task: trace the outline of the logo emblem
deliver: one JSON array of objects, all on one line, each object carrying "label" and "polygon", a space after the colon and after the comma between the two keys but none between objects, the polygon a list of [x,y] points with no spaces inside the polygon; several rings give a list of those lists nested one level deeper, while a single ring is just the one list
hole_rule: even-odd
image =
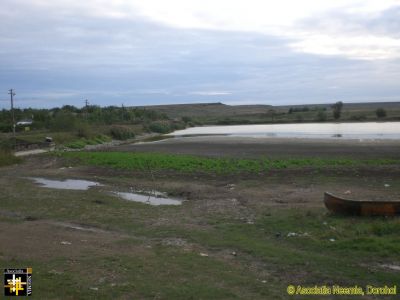
[{"label": "logo emblem", "polygon": [[4,296],[31,296],[32,292],[32,268],[26,268],[24,269],[4,269]]}]

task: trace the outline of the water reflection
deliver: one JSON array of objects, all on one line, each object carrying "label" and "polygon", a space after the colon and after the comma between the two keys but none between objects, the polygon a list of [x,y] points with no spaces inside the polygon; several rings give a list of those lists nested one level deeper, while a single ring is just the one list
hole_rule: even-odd
[{"label": "water reflection", "polygon": [[41,185],[41,187],[58,189],[79,190],[87,190],[89,187],[94,186],[100,186],[102,185],[97,182],[90,181],[84,180],[73,179],[59,180],[52,180],[44,178],[34,177],[28,177],[28,179],[30,179]]},{"label": "water reflection", "polygon": [[177,137],[207,135],[228,135],[232,136],[261,137],[275,137],[298,138],[336,138],[340,137],[344,139],[400,139],[400,122],[361,122],[359,123],[312,123],[290,124],[244,125],[222,126],[214,126],[194,127],[176,131],[168,135]]},{"label": "water reflection", "polygon": [[163,193],[156,194],[155,196],[136,193],[124,192],[114,192],[114,194],[115,194],[121,198],[130,201],[139,202],[143,203],[157,206],[162,205],[181,205],[183,201],[179,200],[165,197]]}]

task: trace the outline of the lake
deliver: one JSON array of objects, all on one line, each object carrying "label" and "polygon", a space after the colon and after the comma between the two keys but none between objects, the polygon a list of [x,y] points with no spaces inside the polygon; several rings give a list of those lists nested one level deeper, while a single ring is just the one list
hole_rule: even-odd
[{"label": "lake", "polygon": [[400,122],[362,122],[358,123],[311,123],[289,124],[244,125],[220,126],[211,126],[193,127],[176,131],[168,135],[177,137],[182,136],[205,135],[219,135],[256,137],[265,137],[307,138],[366,139],[400,139]]}]

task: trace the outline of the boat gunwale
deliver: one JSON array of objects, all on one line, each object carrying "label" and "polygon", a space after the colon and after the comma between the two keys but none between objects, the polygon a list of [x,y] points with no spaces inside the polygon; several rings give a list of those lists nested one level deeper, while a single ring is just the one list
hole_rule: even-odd
[{"label": "boat gunwale", "polygon": [[[360,204],[364,203],[369,204],[373,203],[380,204],[399,204],[400,206],[400,200],[392,200],[394,201],[386,200],[382,201],[376,200],[359,200],[344,198],[337,196],[329,192],[324,192],[324,196],[325,195],[335,198],[335,199],[353,203]],[[326,198],[324,198],[324,201],[326,201]]]}]

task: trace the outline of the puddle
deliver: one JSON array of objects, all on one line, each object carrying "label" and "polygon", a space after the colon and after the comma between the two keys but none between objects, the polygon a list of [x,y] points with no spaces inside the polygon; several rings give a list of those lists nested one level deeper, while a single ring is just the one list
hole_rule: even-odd
[{"label": "puddle", "polygon": [[52,180],[44,178],[33,177],[29,177],[27,178],[35,181],[35,183],[41,184],[41,187],[58,189],[79,190],[87,190],[89,187],[94,186],[100,186],[102,185],[97,182],[90,181],[84,180],[73,179],[61,180]]},{"label": "puddle", "polygon": [[168,198],[168,194],[164,192],[154,191],[150,191],[152,192],[145,190],[133,190],[131,187],[131,191],[132,191],[136,192],[134,194],[144,195],[144,196],[148,197],[149,195],[158,198]]},{"label": "puddle", "polygon": [[117,192],[112,192],[121,198],[125,200],[144,203],[147,204],[158,206],[159,205],[181,205],[183,200],[179,200],[165,197],[165,193],[156,192],[154,197],[154,192],[153,195],[146,195],[137,193]]}]

